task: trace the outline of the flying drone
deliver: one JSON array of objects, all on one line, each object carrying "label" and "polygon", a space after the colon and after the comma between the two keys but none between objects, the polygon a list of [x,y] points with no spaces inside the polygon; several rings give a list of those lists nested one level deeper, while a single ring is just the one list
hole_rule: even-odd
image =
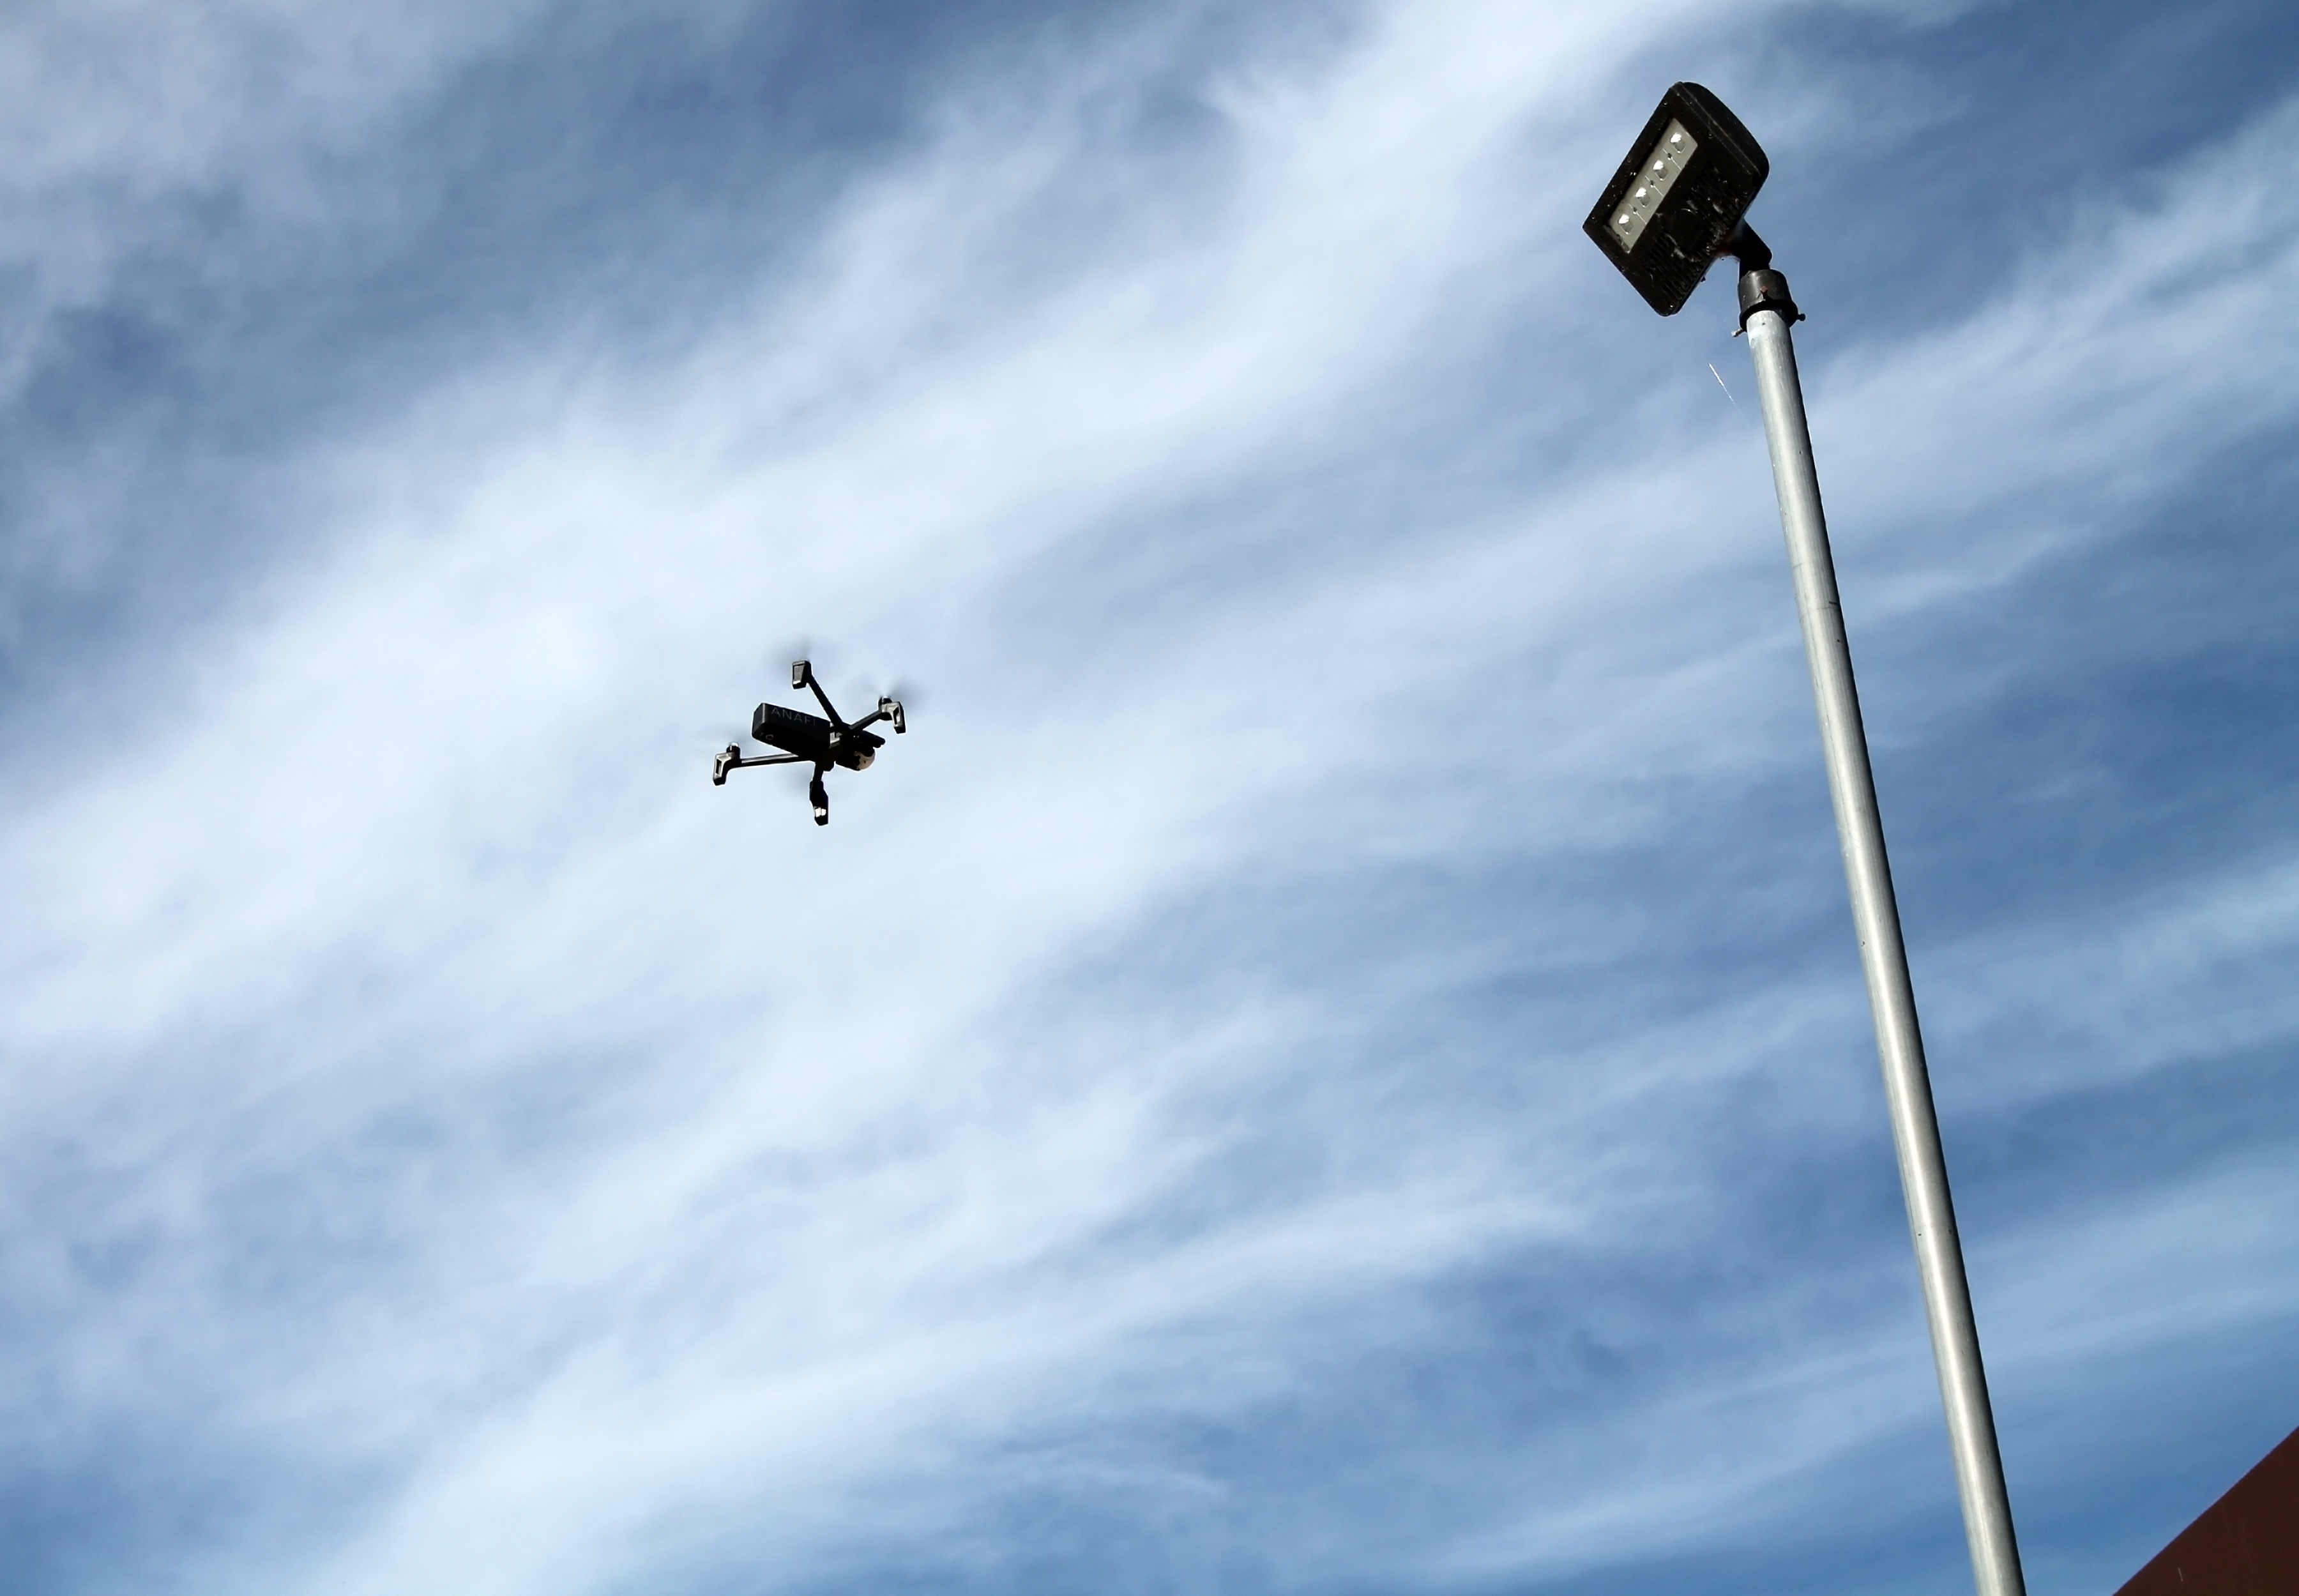
[{"label": "flying drone", "polygon": [[823,778],[834,765],[859,771],[869,768],[885,739],[866,729],[880,721],[890,721],[896,735],[906,732],[904,709],[898,700],[882,694],[873,713],[850,725],[839,715],[813,674],[809,661],[794,661],[790,670],[793,692],[810,688],[827,719],[768,702],[755,708],[751,735],[756,740],[784,752],[776,754],[743,758],[739,744],[731,743],[713,759],[712,785],[723,786],[730,770],[754,766],[811,763],[816,767],[809,789],[816,825],[827,826],[830,813]]}]

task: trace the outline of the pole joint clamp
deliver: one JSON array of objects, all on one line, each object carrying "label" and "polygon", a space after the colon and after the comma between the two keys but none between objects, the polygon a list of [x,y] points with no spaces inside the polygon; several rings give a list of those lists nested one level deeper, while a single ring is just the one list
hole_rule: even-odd
[{"label": "pole joint clamp", "polygon": [[1767,309],[1777,312],[1790,325],[1805,319],[1792,299],[1785,275],[1767,268],[1744,270],[1739,280],[1739,327],[1744,333],[1753,314]]}]

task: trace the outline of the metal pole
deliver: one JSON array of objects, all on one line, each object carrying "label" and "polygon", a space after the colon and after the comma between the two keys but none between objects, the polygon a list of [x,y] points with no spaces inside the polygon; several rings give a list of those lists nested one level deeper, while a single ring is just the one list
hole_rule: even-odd
[{"label": "metal pole", "polygon": [[1741,278],[1743,321],[1752,353],[1783,528],[1787,540],[1853,913],[1872,1011],[1886,1093],[1979,1596],[2025,1596],[2023,1581],[1886,851],[1791,340],[1796,310],[1780,273],[1751,269]]}]

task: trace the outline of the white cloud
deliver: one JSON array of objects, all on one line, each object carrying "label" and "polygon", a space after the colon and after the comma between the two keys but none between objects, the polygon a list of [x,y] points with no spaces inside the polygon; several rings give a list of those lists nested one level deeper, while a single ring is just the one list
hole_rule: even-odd
[{"label": "white cloud", "polygon": [[[596,1590],[751,1545],[785,1579],[981,1509],[1006,1479],[984,1456],[1047,1431],[1183,1411],[1233,1420],[1278,1399],[1323,1339],[1508,1250],[1648,1259],[1640,1222],[1704,1204],[1692,1109],[1859,1035],[1858,998],[1794,971],[1696,1016],[1630,1014],[1598,1045],[1527,1039],[1524,1090],[1553,1119],[1492,1124],[1475,1102],[1318,1100],[1360,1043],[1544,958],[1602,983],[1639,956],[1568,923],[1492,948],[1465,926],[1390,985],[1306,991],[1249,969],[1235,993],[1081,1018],[1077,967],[1160,921],[1217,942],[1190,906],[1243,879],[1372,914],[1334,876],[1429,865],[1468,875],[1655,844],[1692,801],[1722,804],[1812,755],[1760,453],[1722,406],[1664,462],[1602,453],[1514,502],[1408,484],[1432,508],[1409,534],[1268,562],[1208,553],[1198,521],[1246,525],[1270,483],[1299,547],[1315,544],[1400,411],[1562,290],[1586,162],[1527,162],[1524,140],[1693,6],[1576,10],[1398,7],[1315,72],[1264,65],[1206,81],[1226,158],[1133,235],[1079,242],[1021,298],[1002,277],[1051,195],[1096,177],[1075,103],[1018,121],[953,107],[934,147],[858,187],[805,273],[733,310],[691,359],[643,370],[554,351],[485,371],[304,470],[330,484],[335,556],[250,598],[111,765],[0,816],[0,1037],[13,1058],[0,1137],[73,1146],[106,1182],[17,1275],[75,1411],[198,1407],[211,1427],[370,1481],[351,1534],[298,1550],[304,1589]],[[1824,472],[1843,536],[1911,545],[1867,616],[1897,628],[2122,523],[2232,429],[2287,427],[2299,392],[2272,363],[2191,357],[2295,331],[2272,293],[2295,242],[2287,201],[2230,200],[2283,114],[2181,176],[2158,216],[2109,219],[1960,325],[1899,347],[1846,346],[1811,373]],[[1745,1326],[1623,1404],[1689,1436],[1677,1473],[1619,1448],[1554,1508],[1491,1491],[1488,1519],[1389,1554],[1437,1577],[1585,1567],[1623,1537],[1699,1544],[1780,1486],[1924,1418],[1925,1386],[1905,1379],[1898,1258],[1761,1301],[1791,1332],[1776,1356]],[[217,44],[180,82],[152,46],[182,134],[161,158],[101,117],[30,161],[62,187],[119,168],[191,185],[303,125],[351,141],[491,34],[438,21],[345,107],[299,88],[252,132],[225,108],[262,52]],[[711,722],[776,689],[778,640],[810,629],[834,692],[915,674],[935,691],[876,771],[838,780],[824,834],[772,779],[704,783]],[[2196,980],[2163,943],[2244,960],[2288,943],[2287,890],[2068,949],[2062,927],[1954,956],[2000,973],[1996,1002],[2138,965],[2165,1015]],[[1284,1145],[1315,1168],[1257,1183],[1234,1171],[1280,1133],[1225,1110],[1295,1110]],[[133,1234],[159,1261],[101,1281],[71,1250]],[[1804,1087],[1818,1133],[1857,1143],[1865,1101]],[[336,82],[364,57],[318,17],[307,81]],[[1536,1438],[1523,1477],[1552,1487],[1585,1429]],[[1474,749],[1398,738],[1433,712],[1489,728]],[[1077,578],[1125,560],[1141,573],[1131,593]],[[1548,684],[1496,704],[1489,681]]]}]

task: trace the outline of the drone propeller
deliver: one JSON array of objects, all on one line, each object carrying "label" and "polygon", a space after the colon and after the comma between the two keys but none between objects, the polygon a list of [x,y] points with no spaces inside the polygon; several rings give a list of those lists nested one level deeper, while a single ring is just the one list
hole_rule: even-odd
[{"label": "drone propeller", "polygon": [[875,708],[875,718],[890,722],[892,731],[899,735],[907,732],[907,711],[918,706],[920,696],[915,686],[906,682],[899,682],[878,695]]},{"label": "drone propeller", "polygon": [[883,695],[897,700],[911,710],[925,708],[932,699],[931,692],[909,678],[901,678],[884,689]]},{"label": "drone propeller", "polygon": [[678,741],[693,756],[715,755],[730,744],[740,746],[748,738],[749,726],[721,720],[711,720],[691,724]]}]

